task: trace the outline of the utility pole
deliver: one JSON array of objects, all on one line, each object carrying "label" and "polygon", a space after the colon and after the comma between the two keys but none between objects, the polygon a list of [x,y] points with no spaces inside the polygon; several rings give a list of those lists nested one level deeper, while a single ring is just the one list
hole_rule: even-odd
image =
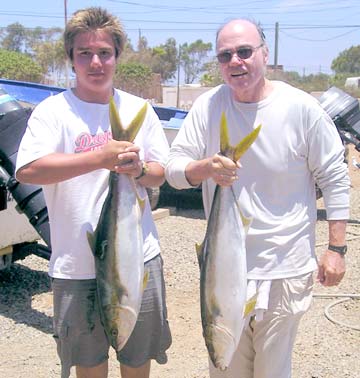
[{"label": "utility pole", "polygon": [[179,108],[180,106],[180,67],[181,49],[181,45],[179,45],[177,68],[177,82],[176,103],[176,107]]},{"label": "utility pole", "polygon": [[278,46],[279,28],[279,24],[277,21],[275,24],[275,40],[274,57],[274,69],[275,73],[278,67]]},{"label": "utility pole", "polygon": [[[66,56],[65,67],[65,84],[66,88],[69,88],[69,62],[67,57]],[[67,20],[67,0],[64,0],[64,16],[65,26],[66,28]]]},{"label": "utility pole", "polygon": [[140,27],[138,30],[138,50],[139,52],[142,48],[143,47],[142,42],[142,33]]}]

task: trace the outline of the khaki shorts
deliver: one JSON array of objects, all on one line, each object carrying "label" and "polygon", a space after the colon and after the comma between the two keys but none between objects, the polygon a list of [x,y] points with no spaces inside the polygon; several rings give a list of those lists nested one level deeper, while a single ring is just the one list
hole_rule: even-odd
[{"label": "khaki shorts", "polygon": [[214,367],[209,361],[210,371],[210,378],[291,378],[291,356],[294,343],[300,320],[303,315],[309,308],[312,300],[313,280],[313,274],[309,273],[304,275],[287,279],[273,280],[271,285],[268,310],[264,314],[263,320],[257,322],[253,322],[243,331],[238,348],[228,369],[224,373]]},{"label": "khaki shorts", "polygon": [[[78,280],[52,279],[52,286],[54,297],[54,338],[57,344],[57,350],[62,366],[62,373],[61,378],[69,378],[71,366],[78,366],[91,367],[96,366],[108,359],[109,344],[102,326],[99,315],[95,280]],[[171,336],[167,318],[167,312],[165,300],[165,287],[163,275],[163,264],[162,259],[159,255],[153,259],[145,263],[145,268],[150,271],[149,279],[143,294],[142,304],[136,325],[126,345],[117,355],[118,360],[123,364],[133,367],[139,367],[150,359],[155,359],[159,364],[167,363],[166,351],[171,344]]]}]

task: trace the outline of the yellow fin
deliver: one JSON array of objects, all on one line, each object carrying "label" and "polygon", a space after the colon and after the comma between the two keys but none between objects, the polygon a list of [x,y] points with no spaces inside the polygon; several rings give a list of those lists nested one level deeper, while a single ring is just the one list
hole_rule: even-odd
[{"label": "yellow fin", "polygon": [[149,270],[148,269],[144,272],[143,283],[143,291],[144,291],[147,285],[149,280],[150,274]]},{"label": "yellow fin", "polygon": [[140,207],[142,213],[143,213],[145,206],[145,204],[146,198],[141,198],[138,192],[137,187],[135,183],[135,180],[131,177],[129,177],[131,184],[136,195],[137,201]]},{"label": "yellow fin", "polygon": [[95,246],[96,238],[94,234],[89,231],[86,232],[88,242],[91,250],[92,250],[93,253],[95,253]]},{"label": "yellow fin", "polygon": [[116,140],[122,140],[132,142],[135,138],[144,121],[147,110],[147,103],[146,101],[142,107],[131,122],[129,126],[125,129],[122,124],[119,115],[114,99],[111,96],[109,103],[109,115],[112,133],[113,138]]},{"label": "yellow fin", "polygon": [[227,120],[224,112],[223,111],[221,115],[220,126],[220,151],[224,156],[228,156],[229,151],[230,153],[231,148],[229,140],[229,136],[227,124]]},{"label": "yellow fin", "polygon": [[195,246],[196,251],[199,265],[200,269],[201,269],[203,258],[203,252],[204,246],[204,242],[200,244],[198,243],[196,243]]},{"label": "yellow fin", "polygon": [[254,309],[256,304],[258,294],[256,293],[255,295],[251,297],[248,301],[246,301],[244,309],[244,317],[245,317],[251,313]]},{"label": "yellow fin", "polygon": [[252,219],[250,218],[245,217],[240,210],[240,215],[243,226],[244,226],[245,232],[247,235],[249,227],[252,221]]},{"label": "yellow fin", "polygon": [[239,160],[242,155],[246,152],[257,137],[262,126],[260,125],[246,136],[235,146],[230,146],[230,141],[228,129],[226,116],[223,111],[221,115],[220,126],[220,150],[221,154],[230,158],[235,162]]},{"label": "yellow fin", "polygon": [[234,161],[238,161],[243,154],[248,150],[251,145],[256,139],[260,131],[261,127],[261,125],[260,125],[252,131],[246,136],[235,146],[233,159]]}]

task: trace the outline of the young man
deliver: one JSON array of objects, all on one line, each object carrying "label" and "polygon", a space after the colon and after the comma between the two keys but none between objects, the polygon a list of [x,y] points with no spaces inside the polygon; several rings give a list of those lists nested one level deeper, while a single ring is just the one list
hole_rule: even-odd
[{"label": "young man", "polygon": [[[42,185],[48,209],[51,232],[52,252],[49,269],[54,295],[54,334],[62,367],[62,378],[69,378],[71,366],[76,366],[77,378],[106,378],[108,374],[108,356],[109,344],[100,321],[96,293],[96,282],[94,260],[87,238],[87,231],[95,229],[108,191],[109,170],[132,176],[137,183],[141,195],[146,196],[145,186],[160,186],[164,180],[164,163],[168,153],[168,144],[159,120],[152,108],[148,106],[144,122],[133,143],[112,140],[109,118],[109,98],[113,96],[123,124],[128,125],[144,104],[144,100],[113,88],[113,78],[118,60],[126,41],[126,37],[119,20],[101,8],[88,8],[75,13],[67,25],[64,34],[65,49],[76,76],[76,86],[58,95],[44,100],[33,112],[18,152],[17,177],[19,181]],[[161,363],[166,363],[166,349],[171,345],[171,335],[168,327],[163,274],[158,237],[148,201],[147,200],[142,220],[144,240],[144,264],[150,276],[144,292],[142,305],[136,326],[126,345],[118,354],[122,378],[147,378],[150,374],[150,360],[154,359]]]},{"label": "young man", "polygon": [[[249,326],[243,331],[238,348],[228,369],[224,373],[210,365],[210,378],[289,378],[291,374],[291,354],[300,318],[308,309],[311,303],[313,283],[313,272],[318,268],[318,279],[325,286],[338,285],[345,272],[345,234],[346,220],[349,215],[349,180],[343,154],[344,150],[339,136],[333,123],[314,98],[307,94],[282,82],[265,79],[268,50],[263,32],[257,24],[245,19],[238,19],[225,24],[217,34],[217,56],[225,83],[200,96],[194,104],[171,147],[170,154],[165,173],[170,184],[178,189],[202,185],[205,212],[208,217],[216,184],[224,186],[232,185],[244,215],[252,219],[246,240],[248,275],[251,286],[262,292],[262,317],[251,318]],[[240,165],[219,154],[219,126],[222,111],[226,115],[229,127],[230,144],[235,145],[258,125],[262,125],[259,136],[241,159]],[[315,180],[322,190],[326,207],[329,226],[329,246],[323,253],[317,265],[315,254],[315,227],[317,216],[315,193]]]}]

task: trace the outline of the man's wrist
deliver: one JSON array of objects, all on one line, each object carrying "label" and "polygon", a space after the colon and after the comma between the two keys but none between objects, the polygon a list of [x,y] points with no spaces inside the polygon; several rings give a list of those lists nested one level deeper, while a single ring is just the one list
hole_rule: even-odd
[{"label": "man's wrist", "polygon": [[328,246],[328,250],[339,253],[340,255],[344,256],[347,252],[347,245],[337,246],[330,244]]},{"label": "man's wrist", "polygon": [[141,161],[141,170],[140,174],[136,177],[134,178],[137,180],[143,177],[148,173],[149,169],[149,168],[146,162],[142,160]]}]

